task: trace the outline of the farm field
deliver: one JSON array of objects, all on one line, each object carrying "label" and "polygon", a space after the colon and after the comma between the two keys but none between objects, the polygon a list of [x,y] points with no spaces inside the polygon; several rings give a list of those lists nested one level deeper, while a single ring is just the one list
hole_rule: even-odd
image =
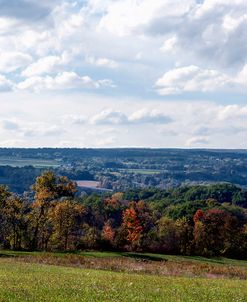
[{"label": "farm field", "polygon": [[[161,257],[157,255],[156,262],[154,254],[112,253],[86,252],[78,254],[48,253],[41,253],[1,252],[0,263],[0,300],[5,302],[12,301],[69,301],[96,301],[108,302],[115,301],[125,302],[134,301],[162,301],[166,302],[207,301],[237,302],[247,300],[247,271],[246,261],[240,261],[221,258],[219,261],[193,258],[170,256],[164,256],[165,263],[161,261]],[[170,271],[170,275],[162,275],[151,270],[161,266],[176,267],[181,270],[184,264],[187,269],[177,276],[174,271]],[[210,273],[206,273],[207,278],[197,276],[191,270],[191,263],[200,270],[210,267],[213,273],[213,268],[226,275]],[[241,275],[232,276],[227,274],[227,270],[234,270]],[[135,270],[135,268],[148,266],[146,270]],[[122,268],[127,266],[126,271]],[[118,263],[119,267],[114,267]]]},{"label": "farm field", "polygon": [[132,174],[150,175],[160,174],[162,171],[163,170],[159,170],[145,169],[122,169],[119,171]]},{"label": "farm field", "polygon": [[28,166],[32,166],[38,168],[55,168],[61,166],[59,165],[61,164],[54,160],[45,160],[33,159],[25,158],[27,159],[22,158],[20,159],[14,158],[10,158],[0,157],[0,166],[22,167]]},{"label": "farm field", "polygon": [[76,183],[78,187],[85,188],[83,187],[88,188],[99,188],[100,186],[100,182],[96,181],[80,180],[76,180]]}]

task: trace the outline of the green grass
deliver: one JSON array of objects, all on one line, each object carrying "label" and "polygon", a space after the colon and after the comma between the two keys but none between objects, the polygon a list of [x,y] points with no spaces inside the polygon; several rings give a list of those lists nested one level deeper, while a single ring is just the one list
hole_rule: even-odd
[{"label": "green grass", "polygon": [[142,257],[148,257],[159,260],[160,259],[179,262],[189,261],[192,262],[201,262],[209,264],[219,264],[224,265],[239,266],[243,266],[247,267],[247,261],[245,260],[240,260],[232,259],[221,257],[209,258],[198,256],[185,256],[167,255],[161,254],[143,253],[139,253],[117,252],[106,252],[90,251],[87,251],[83,252],[79,252],[80,255],[94,257],[101,257],[99,258],[108,257],[126,257],[130,256],[134,254],[137,256]]},{"label": "green grass", "polygon": [[141,258],[153,260],[165,260],[177,262],[192,262],[199,263],[203,264],[203,263],[215,265],[222,265],[247,267],[247,260],[242,260],[232,259],[221,257],[209,258],[198,256],[181,256],[160,254],[146,253],[136,253],[122,252],[100,251],[94,251],[70,252],[59,252],[51,253],[34,251],[36,252],[22,251],[0,250],[0,256],[32,256],[53,255],[61,257],[65,256],[69,254],[74,254],[86,257],[105,258],[124,257],[137,258]]},{"label": "green grass", "polygon": [[77,301],[84,302],[130,302],[134,301],[139,302],[145,301],[176,302],[207,302],[221,301],[224,302],[241,302],[247,301],[247,281],[233,280],[210,279],[196,278],[166,277],[137,274],[120,273],[107,271],[53,266],[53,265],[30,264],[16,261],[14,258],[0,258],[0,302],[42,301],[63,302],[72,302]]},{"label": "green grass", "polygon": [[162,172],[161,170],[143,169],[121,169],[120,171],[128,173],[140,174],[147,175],[151,175],[158,174]]},{"label": "green grass", "polygon": [[7,166],[18,167],[33,166],[38,168],[42,168],[57,167],[61,165],[56,161],[52,160],[47,160],[29,159],[25,159],[9,158],[5,158],[1,157],[0,160],[0,166]]}]

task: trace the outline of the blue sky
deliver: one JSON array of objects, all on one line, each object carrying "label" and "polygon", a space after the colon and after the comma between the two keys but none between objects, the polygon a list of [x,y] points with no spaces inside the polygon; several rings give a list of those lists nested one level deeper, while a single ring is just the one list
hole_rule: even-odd
[{"label": "blue sky", "polygon": [[97,0],[71,1],[55,0],[51,1],[19,0],[0,0],[0,146],[5,147],[154,147],[247,148],[247,105],[246,101],[247,71],[247,0],[154,0]]}]

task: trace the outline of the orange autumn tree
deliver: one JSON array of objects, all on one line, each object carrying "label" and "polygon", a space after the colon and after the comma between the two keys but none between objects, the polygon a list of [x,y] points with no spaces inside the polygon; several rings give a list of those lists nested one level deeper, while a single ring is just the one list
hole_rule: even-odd
[{"label": "orange autumn tree", "polygon": [[123,227],[127,232],[127,240],[130,244],[131,249],[136,249],[138,248],[141,237],[142,236],[143,228],[138,217],[137,212],[132,204],[130,207],[126,209],[123,213],[123,221],[122,225]]},{"label": "orange autumn tree", "polygon": [[103,239],[110,242],[112,245],[115,236],[115,232],[112,227],[110,221],[108,220],[109,221],[105,222],[103,227],[102,234]]}]

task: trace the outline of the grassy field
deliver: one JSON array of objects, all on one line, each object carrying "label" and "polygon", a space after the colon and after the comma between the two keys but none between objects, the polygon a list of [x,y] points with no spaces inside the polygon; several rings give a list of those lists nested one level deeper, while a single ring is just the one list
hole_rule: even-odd
[{"label": "grassy field", "polygon": [[[191,302],[195,301],[208,302],[220,301],[225,302],[247,302],[247,262],[222,258],[214,259],[146,254],[95,252],[85,252],[77,254],[59,253],[39,253],[3,251],[0,254],[0,302],[16,301],[20,302],[25,301],[61,301],[72,302],[76,301],[95,302],[109,302],[113,301],[120,302],[144,301],[177,302]],[[230,274],[230,271],[235,271],[235,274]],[[203,269],[204,273],[200,274]]]},{"label": "grassy field", "polygon": [[126,301],[159,301],[163,302],[167,301],[171,302],[188,301],[211,301],[238,302],[247,300],[247,285],[246,281],[238,280],[234,280],[170,277],[153,276],[138,274],[121,273],[106,271],[65,267],[17,262],[13,259],[0,259],[0,301],[62,301],[93,301],[97,302]]},{"label": "grassy field", "polygon": [[121,169],[120,171],[122,172],[134,174],[150,175],[160,174],[163,171],[159,170],[145,169]]},{"label": "grassy field", "polygon": [[54,168],[60,166],[60,163],[57,162],[53,160],[47,160],[29,159],[24,159],[10,158],[6,158],[0,157],[0,166],[7,166],[18,167],[33,166],[39,168],[50,168],[48,167]]}]

